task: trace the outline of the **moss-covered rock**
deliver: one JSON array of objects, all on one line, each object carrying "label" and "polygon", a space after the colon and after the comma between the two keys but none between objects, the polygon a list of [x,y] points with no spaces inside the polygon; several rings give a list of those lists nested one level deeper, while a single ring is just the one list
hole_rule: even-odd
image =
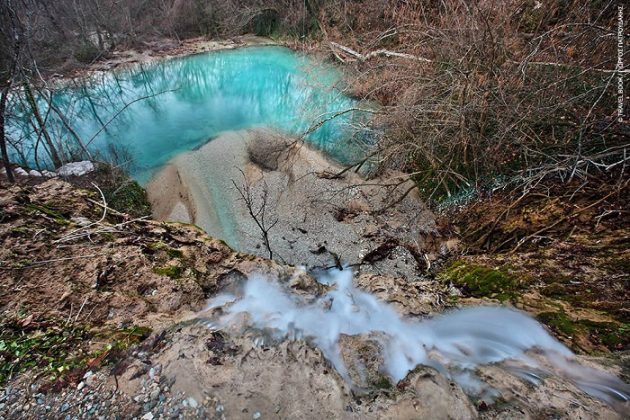
[{"label": "moss-covered rock", "polygon": [[182,250],[176,249],[161,241],[157,241],[148,245],[149,249],[156,252],[161,251],[165,252],[167,256],[173,259],[184,259],[184,254]]},{"label": "moss-covered rock", "polygon": [[450,264],[439,274],[438,278],[442,281],[449,282],[462,289],[465,295],[480,298],[485,297],[497,299],[501,301],[511,300],[517,297],[517,292],[522,286],[521,282],[516,276],[508,267],[492,268],[477,264],[467,262],[462,260],[458,260]]},{"label": "moss-covered rock", "polygon": [[145,189],[140,186],[136,181],[128,180],[116,188],[108,189],[104,191],[108,206],[120,212],[129,214],[132,216],[137,217],[148,216],[151,212],[151,207]]},{"label": "moss-covered rock", "polygon": [[612,351],[617,350],[625,350],[630,348],[630,324],[625,323],[605,322],[600,322],[584,319],[574,319],[562,310],[558,312],[544,312],[537,315],[537,319],[553,330],[556,334],[569,340],[574,344],[573,347],[581,348],[579,343],[586,339],[592,343],[601,345]]},{"label": "moss-covered rock", "polygon": [[162,267],[156,267],[152,270],[157,274],[169,277],[174,280],[179,279],[182,277],[184,269],[182,267],[174,265],[170,265]]},{"label": "moss-covered rock", "polygon": [[67,225],[71,222],[55,209],[47,205],[32,204],[28,204],[24,207],[29,210],[34,212],[38,212],[45,215],[49,217],[57,223],[61,225]]}]

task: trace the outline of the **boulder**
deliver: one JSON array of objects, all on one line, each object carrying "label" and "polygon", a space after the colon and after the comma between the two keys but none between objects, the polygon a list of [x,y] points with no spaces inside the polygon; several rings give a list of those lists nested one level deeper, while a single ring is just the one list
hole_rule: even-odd
[{"label": "boulder", "polygon": [[68,163],[64,165],[57,170],[57,174],[62,177],[73,176],[81,176],[94,171],[96,166],[90,161],[82,161],[78,162],[74,162]]},{"label": "boulder", "polygon": [[256,132],[248,142],[247,146],[247,150],[250,161],[265,170],[274,171],[278,169],[279,163],[282,156],[290,147],[294,141],[270,130],[261,130]]}]

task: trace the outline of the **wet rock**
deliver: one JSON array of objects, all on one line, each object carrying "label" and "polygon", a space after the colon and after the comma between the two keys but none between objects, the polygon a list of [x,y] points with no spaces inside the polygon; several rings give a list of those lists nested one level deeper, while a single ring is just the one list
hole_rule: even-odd
[{"label": "wet rock", "polygon": [[459,386],[451,382],[431,368],[421,367],[411,372],[402,382],[410,384],[407,388],[412,393],[406,393],[393,407],[393,417],[398,418],[442,418],[465,419],[474,419],[478,418],[476,410],[467,396]]},{"label": "wet rock", "polygon": [[376,337],[366,336],[357,336],[341,335],[339,342],[340,351],[342,359],[347,368],[349,376],[354,386],[354,394],[360,395],[384,389],[391,389],[393,386],[389,378],[382,373],[384,360],[382,354],[382,346],[376,341]]}]

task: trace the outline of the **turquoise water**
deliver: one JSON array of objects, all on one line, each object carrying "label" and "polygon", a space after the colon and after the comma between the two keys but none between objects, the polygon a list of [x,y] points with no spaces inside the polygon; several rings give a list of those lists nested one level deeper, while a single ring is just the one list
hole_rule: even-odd
[{"label": "turquoise water", "polygon": [[[157,168],[178,153],[196,148],[222,132],[263,126],[276,128],[293,135],[303,134],[316,124],[344,110],[359,106],[356,101],[342,94],[340,76],[334,68],[321,65],[309,58],[282,47],[249,47],[190,56],[137,66],[126,70],[99,74],[55,91],[52,95],[52,109],[42,95],[37,99],[51,136],[69,161],[77,151],[79,145],[53,109],[58,108],[67,118],[67,122],[92,151],[107,159],[117,150],[118,161],[131,161],[131,174],[144,183]],[[365,131],[356,127],[368,117],[363,113],[353,111],[332,119],[307,136],[308,141],[343,163],[351,162],[361,155],[363,149],[356,144],[359,137],[365,141]],[[51,166],[43,144],[35,150],[37,136],[30,111],[17,95],[12,99],[14,112],[9,119],[9,134],[14,143],[13,154],[16,159],[35,167],[35,154],[40,166]]]}]

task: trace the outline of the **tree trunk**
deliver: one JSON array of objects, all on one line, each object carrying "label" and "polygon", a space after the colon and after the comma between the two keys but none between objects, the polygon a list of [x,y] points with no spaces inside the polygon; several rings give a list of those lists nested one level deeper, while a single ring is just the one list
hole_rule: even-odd
[{"label": "tree trunk", "polygon": [[15,180],[10,164],[7,150],[5,134],[5,112],[6,104],[8,99],[9,87],[3,88],[1,93],[0,100],[0,149],[2,157],[2,161],[7,175],[8,181],[14,184]]}]

